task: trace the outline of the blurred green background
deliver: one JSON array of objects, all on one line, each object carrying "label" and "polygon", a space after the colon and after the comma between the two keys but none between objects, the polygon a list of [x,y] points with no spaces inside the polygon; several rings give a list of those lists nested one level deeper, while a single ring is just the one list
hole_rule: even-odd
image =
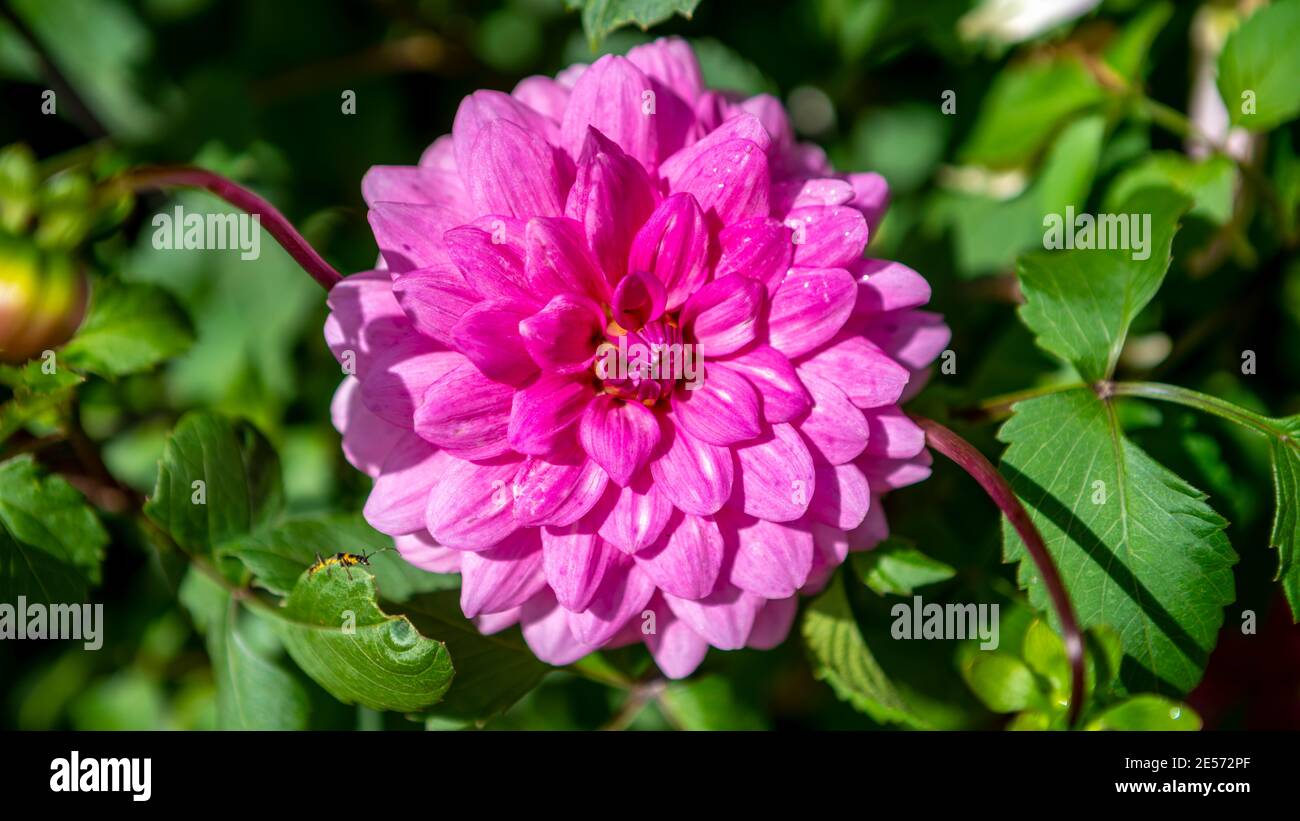
[{"label": "blurred green background", "polygon": [[[878,170],[892,185],[894,204],[869,254],[901,260],[925,275],[952,330],[957,373],[937,374],[918,406],[939,415],[1063,376],[1014,317],[1014,258],[1040,240],[1042,212],[1067,203],[1097,209],[1142,175],[1176,183],[1196,195],[1197,208],[1178,240],[1168,284],[1136,324],[1120,373],[1202,389],[1275,415],[1300,413],[1300,381],[1293,363],[1300,339],[1300,264],[1267,237],[1236,224],[1231,165],[1182,161],[1183,141],[1132,106],[1103,98],[1060,55],[1101,53],[1118,42],[1119,61],[1154,99],[1185,112],[1193,79],[1192,29],[1202,3],[1105,2],[1081,21],[1057,25],[1027,44],[998,44],[961,26],[974,4],[963,0],[751,2],[702,1],[689,21],[677,16],[647,34],[624,27],[603,40],[599,50],[621,52],[653,35],[681,34],[696,46],[710,85],[781,96],[803,137],[824,145],[839,170]],[[10,17],[0,23],[0,145],[24,142],[47,171],[76,163],[107,170],[143,163],[201,164],[252,187],[279,207],[338,270],[365,270],[375,258],[359,180],[372,164],[413,164],[430,141],[448,131],[461,97],[478,88],[510,89],[521,78],[595,57],[578,15],[559,0],[277,0],[7,0]],[[249,418],[269,436],[281,454],[290,511],[360,510],[369,482],[344,462],[327,411],[340,374],[322,339],[325,294],[266,236],[258,265],[237,264],[232,252],[159,252],[150,245],[149,218],[179,202],[198,212],[225,207],[204,193],[143,195],[121,227],[94,239],[84,252],[96,275],[156,284],[174,295],[196,329],[192,348],[154,372],[82,386],[80,419],[114,477],[144,494],[152,489],[165,437],[183,411],[205,407]],[[107,604],[106,649],[87,654],[69,644],[0,642],[0,726],[11,728],[209,728],[216,724],[213,677],[202,639],[179,604],[175,571],[129,525],[106,516],[111,542],[97,599]],[[1135,442],[1210,495],[1242,559],[1235,572],[1238,594],[1202,687],[1189,699],[1210,727],[1300,727],[1300,639],[1272,580],[1276,557],[1267,549],[1271,507],[1266,443],[1205,417],[1134,402],[1125,421]],[[629,721],[636,727],[867,728],[878,726],[813,677],[802,642],[796,634],[775,652],[712,653],[695,680],[674,686]],[[943,601],[1003,601],[1004,636],[1022,635],[1032,616],[1001,557],[997,514],[970,480],[945,463],[929,483],[893,494],[886,503],[893,531],[953,570],[926,593]],[[998,727],[1007,720],[977,699],[963,676],[957,642],[881,650],[891,671],[934,727]],[[557,672],[489,728],[594,728],[622,721],[622,692]],[[342,706],[294,670],[312,696],[311,727],[420,728],[401,716]],[[41,114],[41,60],[12,21],[19,20],[90,108],[86,118],[64,98],[55,117]],[[1295,197],[1294,122],[1257,146],[1259,166]],[[850,595],[863,631],[887,628],[888,599],[856,584]],[[995,457],[994,423],[957,420],[962,433]],[[1260,634],[1247,643],[1237,630],[1243,609],[1259,613]],[[1241,374],[1241,351],[1257,352],[1258,374]],[[356,93],[356,114],[340,111],[345,90]],[[950,90],[956,111],[940,108]]]}]

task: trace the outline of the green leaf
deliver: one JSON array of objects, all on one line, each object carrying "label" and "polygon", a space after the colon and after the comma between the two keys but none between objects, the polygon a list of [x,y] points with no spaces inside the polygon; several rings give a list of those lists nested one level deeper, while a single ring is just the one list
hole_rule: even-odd
[{"label": "green leaf", "polygon": [[1014,63],[1001,72],[977,109],[978,119],[960,153],[962,163],[998,168],[1006,168],[1025,165],[1048,143],[1069,117],[1101,102],[1106,96],[1083,63],[1073,57],[1063,56],[1055,59]]},{"label": "green leaf", "polygon": [[1270,453],[1272,458],[1275,495],[1275,514],[1269,543],[1278,550],[1279,565],[1275,578],[1279,580],[1292,611],[1294,621],[1300,621],[1300,416],[1274,421],[1285,431],[1285,437],[1270,438]]},{"label": "green leaf", "polygon": [[1007,653],[993,651],[971,653],[961,668],[962,675],[972,690],[989,709],[998,713],[1018,712],[1031,706],[1044,704],[1045,700],[1033,671],[1021,660]]},{"label": "green leaf", "polygon": [[441,719],[452,721],[480,721],[504,711],[533,689],[552,668],[537,659],[515,630],[488,636],[481,634],[461,612],[458,593],[452,590],[417,595],[394,607],[395,611],[407,616],[422,634],[443,642],[450,652],[456,668],[455,681],[443,700],[429,712]]},{"label": "green leaf", "polygon": [[[1231,122],[1257,132],[1268,130],[1295,117],[1300,110],[1300,52],[1294,45],[1300,41],[1300,0],[1280,0],[1256,11],[1229,36],[1219,57],[1218,70],[1218,86],[1228,110]],[[1252,94],[1254,107],[1253,114],[1250,106]]]},{"label": "green leaf", "polygon": [[406,616],[385,614],[377,604],[374,577],[365,568],[335,568],[302,574],[278,614],[275,627],[290,655],[306,673],[338,700],[374,709],[413,712],[424,710],[438,702],[450,686],[454,672],[446,645],[423,636]]},{"label": "green leaf", "polygon": [[917,721],[900,693],[894,688],[865,641],[856,623],[846,594],[842,575],[837,573],[826,590],[816,598],[806,610],[801,629],[813,663],[814,675],[829,684],[839,698],[852,704],[879,722],[894,722],[916,725]]},{"label": "green leaf", "polygon": [[89,315],[75,337],[62,349],[62,356],[72,365],[107,377],[116,377],[149,369],[165,359],[184,353],[193,341],[193,335],[182,310],[165,291],[150,285],[102,282],[94,295]]},{"label": "green leaf", "polygon": [[1107,46],[1104,55],[1107,64],[1131,84],[1141,81],[1144,67],[1148,61],[1154,41],[1174,12],[1172,3],[1162,1],[1147,4],[1118,34]]},{"label": "green leaf", "polygon": [[1042,247],[1044,214],[1063,213],[1067,207],[1082,208],[1097,171],[1105,129],[1104,119],[1099,115],[1081,118],[1067,126],[1056,139],[1042,164],[1037,177],[1026,189],[1009,200],[980,193],[950,193],[940,199],[936,217],[952,224],[957,262],[963,275],[969,277],[1001,272],[1014,264],[1017,256],[1028,249]]},{"label": "green leaf", "polygon": [[[1223,532],[1227,523],[1207,505],[1203,494],[1156,462],[1122,435],[1111,403],[1082,388],[1017,403],[1014,416],[999,431],[998,438],[1009,445],[1003,456],[1002,470],[1029,511],[1063,577],[1083,627],[1107,623],[1119,633],[1126,656],[1120,676],[1127,689],[1184,693],[1198,682],[1224,616],[1222,608],[1234,598],[1231,566],[1238,560]],[[1019,578],[1037,609],[1048,609],[1047,592],[1017,534],[1004,523],[1004,551],[1007,561],[1020,561]]]},{"label": "green leaf", "polygon": [[275,662],[264,635],[259,637],[256,630],[266,628],[265,622],[256,622],[235,603],[228,592],[206,576],[191,568],[182,583],[179,598],[205,636],[216,684],[218,725],[221,729],[272,730],[304,729],[308,726],[309,697],[301,683]]},{"label": "green leaf", "polygon": [[251,571],[260,585],[279,595],[286,595],[293,589],[303,571],[315,561],[317,555],[328,557],[340,552],[359,554],[386,551],[371,556],[371,565],[380,593],[389,601],[402,601],[417,593],[446,589],[460,585],[458,576],[429,573],[406,562],[394,551],[391,538],[374,530],[358,515],[319,514],[286,520],[255,534],[236,539],[218,546],[217,555],[237,557]]},{"label": "green leaf", "polygon": [[88,586],[98,584],[108,535],[80,493],[59,476],[45,476],[28,454],[0,464],[0,601],[14,602],[20,595],[44,603],[76,603],[86,601]]},{"label": "green leaf", "polygon": [[674,726],[688,730],[759,730],[768,729],[762,714],[752,706],[741,701],[730,679],[717,675],[710,675],[669,683],[659,698],[660,707],[669,715]]},{"label": "green leaf", "polygon": [[12,393],[12,398],[0,405],[0,444],[30,423],[53,413],[73,396],[75,388],[86,380],[68,368],[59,368],[56,355],[53,372],[47,373],[48,368],[43,360],[34,360],[21,367],[0,365],[0,383]]},{"label": "green leaf", "polygon": [[850,554],[850,561],[854,574],[878,594],[911,595],[915,588],[953,578],[956,572],[950,565],[926,556],[904,540],[890,537],[872,550]]},{"label": "green leaf", "polygon": [[1222,225],[1232,218],[1234,187],[1237,175],[1235,164],[1232,160],[1221,155],[1214,155],[1198,162],[1176,152],[1154,152],[1119,174],[1108,190],[1105,199],[1106,211],[1122,214],[1121,204],[1141,189],[1147,187],[1165,187],[1172,188],[1189,197],[1193,203],[1188,215],[1200,217],[1216,225]]},{"label": "green leaf", "polygon": [[184,415],[166,443],[154,493],[145,506],[145,513],[180,545],[192,552],[207,552],[219,544],[247,534],[261,526],[278,512],[283,502],[279,462],[269,442],[253,426],[204,411]]},{"label": "green leaf", "polygon": [[581,10],[583,27],[593,51],[597,49],[600,43],[608,34],[627,25],[636,24],[643,30],[666,21],[675,14],[690,19],[701,0],[565,0],[569,10]]},{"label": "green leaf", "polygon": [[1143,694],[1109,707],[1087,723],[1086,729],[1091,730],[1195,731],[1201,729],[1201,719],[1193,709],[1184,703],[1170,701],[1159,696]]},{"label": "green leaf", "polygon": [[[1119,248],[1032,252],[1021,258],[1018,274],[1026,302],[1018,311],[1022,320],[1036,335],[1039,346],[1072,364],[1087,383],[1111,377],[1131,322],[1159,289],[1170,261],[1170,249],[1179,218],[1191,204],[1181,195],[1166,189],[1144,189],[1123,203],[1117,215],[1138,215],[1148,228],[1141,229],[1146,248],[1139,250],[1134,236],[1127,237],[1134,250]],[[1075,226],[1063,225],[1065,231],[1072,232]],[[1132,258],[1146,253],[1145,259]]]}]

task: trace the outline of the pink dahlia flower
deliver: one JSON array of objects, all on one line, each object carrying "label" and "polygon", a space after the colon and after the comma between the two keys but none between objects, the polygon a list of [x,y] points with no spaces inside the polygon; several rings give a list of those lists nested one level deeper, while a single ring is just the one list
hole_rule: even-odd
[{"label": "pink dahlia flower", "polygon": [[[887,534],[879,496],[929,474],[922,432],[898,408],[949,338],[939,316],[915,310],[930,298],[926,280],[899,263],[863,258],[867,240],[885,205],[888,190],[878,174],[835,174],[818,148],[796,142],[781,103],[766,94],[743,100],[704,88],[697,60],[685,41],[668,38],[549,77],[527,77],[510,94],[480,90],[462,101],[450,134],[435,141],[416,166],[374,167],[362,183],[381,257],[380,269],[350,276],[330,293],[326,339],[348,372],[332,406],[348,460],[376,479],[364,513],[418,567],[462,574],[461,608],[487,634],[517,624],[538,658],[562,666],[600,647],[644,642],[666,676],[688,676],[710,648],[773,647],[789,633],[799,594],[817,591],[850,550],[869,549]],[[622,368],[608,354],[639,347],[660,357]]]}]

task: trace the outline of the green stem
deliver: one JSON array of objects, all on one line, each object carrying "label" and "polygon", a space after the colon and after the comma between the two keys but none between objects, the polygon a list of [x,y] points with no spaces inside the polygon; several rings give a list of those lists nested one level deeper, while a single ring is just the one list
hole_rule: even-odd
[{"label": "green stem", "polygon": [[1129,396],[1164,401],[1189,407],[1220,417],[1272,438],[1286,439],[1289,434],[1274,424],[1273,420],[1248,410],[1225,400],[1193,390],[1172,385],[1152,382],[1102,382],[1095,388],[1102,399],[1111,396]]}]

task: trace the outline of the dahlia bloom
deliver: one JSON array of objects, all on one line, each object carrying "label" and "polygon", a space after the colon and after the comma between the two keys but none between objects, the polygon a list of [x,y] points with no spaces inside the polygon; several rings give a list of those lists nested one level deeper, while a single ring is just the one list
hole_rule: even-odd
[{"label": "dahlia bloom", "polygon": [[[949,338],[939,316],[915,310],[930,298],[926,280],[900,264],[862,257],[888,193],[878,174],[835,174],[820,149],[796,142],[781,103],[766,94],[743,100],[704,88],[695,55],[681,39],[665,39],[547,77],[528,77],[510,94],[479,90],[462,101],[450,134],[435,141],[415,166],[372,167],[362,184],[381,258],[379,269],[349,276],[330,294],[326,339],[349,374],[335,397],[332,414],[349,461],[376,479],[364,514],[414,565],[462,575],[461,609],[486,634],[517,624],[538,658],[563,666],[598,648],[643,641],[666,676],[688,676],[712,648],[771,647],[785,639],[801,593],[818,591],[850,550],[870,549],[887,534],[880,494],[929,475],[923,434],[899,409]],[[611,349],[632,343],[694,351],[699,371],[691,384],[674,368],[617,370],[600,366]]]}]

